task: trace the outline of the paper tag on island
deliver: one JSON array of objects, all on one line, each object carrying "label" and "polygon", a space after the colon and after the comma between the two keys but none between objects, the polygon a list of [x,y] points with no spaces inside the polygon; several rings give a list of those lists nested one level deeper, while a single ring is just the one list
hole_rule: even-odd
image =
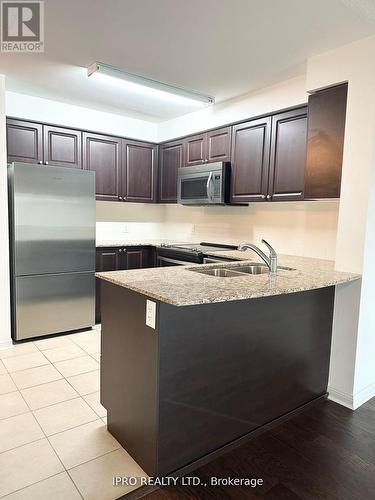
[{"label": "paper tag on island", "polygon": [[150,327],[151,328],[155,329],[156,323],[156,302],[147,299],[146,304],[146,325]]}]

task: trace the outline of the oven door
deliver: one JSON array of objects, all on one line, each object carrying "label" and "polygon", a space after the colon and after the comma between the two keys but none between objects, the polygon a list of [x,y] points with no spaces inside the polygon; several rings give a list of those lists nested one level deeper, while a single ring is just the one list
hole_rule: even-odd
[{"label": "oven door", "polygon": [[178,177],[178,203],[185,205],[199,205],[220,204],[224,203],[222,186],[223,168],[223,163],[214,163],[216,164],[179,168]]},{"label": "oven door", "polygon": [[193,262],[184,261],[159,255],[157,258],[157,267],[167,267],[174,266],[187,265],[191,265],[192,263]]}]

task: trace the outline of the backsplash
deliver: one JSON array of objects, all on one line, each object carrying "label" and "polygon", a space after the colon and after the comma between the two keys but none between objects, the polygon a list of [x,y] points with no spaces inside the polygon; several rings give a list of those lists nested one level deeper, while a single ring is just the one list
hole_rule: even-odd
[{"label": "backsplash", "polygon": [[153,222],[149,223],[145,222],[96,222],[96,238],[97,242],[116,241],[149,240],[167,239],[186,242],[191,241],[195,241],[193,233],[194,225],[187,223],[165,223]]},{"label": "backsplash", "polygon": [[279,253],[335,260],[339,200],[318,202],[262,203],[253,204],[246,207],[189,207],[178,205],[155,205],[97,202],[97,241],[107,241],[120,240],[125,242],[133,240],[162,239],[197,243],[202,241],[235,244],[245,240],[259,245],[262,238],[268,239]]}]

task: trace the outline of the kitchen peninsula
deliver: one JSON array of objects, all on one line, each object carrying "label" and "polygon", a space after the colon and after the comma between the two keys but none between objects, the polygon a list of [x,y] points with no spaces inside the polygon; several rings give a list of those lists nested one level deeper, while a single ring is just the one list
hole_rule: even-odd
[{"label": "kitchen peninsula", "polygon": [[108,410],[108,429],[149,475],[165,475],[194,466],[250,438],[252,434],[280,418],[285,418],[326,395],[328,378],[335,286],[360,278],[359,275],[334,271],[334,262],[324,260],[280,255],[278,274],[235,275],[228,277],[218,277],[201,273],[214,268],[224,268],[234,271],[244,264],[255,263],[253,252],[221,251],[212,255],[243,261],[164,268],[96,273],[102,281],[102,345],[101,402]]}]

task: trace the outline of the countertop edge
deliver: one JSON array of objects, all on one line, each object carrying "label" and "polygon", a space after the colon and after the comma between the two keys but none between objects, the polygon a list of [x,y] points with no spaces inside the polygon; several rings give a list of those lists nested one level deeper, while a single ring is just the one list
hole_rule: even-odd
[{"label": "countertop edge", "polygon": [[246,293],[242,296],[238,296],[231,298],[225,297],[211,298],[195,300],[174,301],[169,297],[164,297],[151,291],[148,291],[132,283],[124,283],[110,275],[111,271],[106,273],[96,273],[96,277],[103,280],[124,288],[135,292],[158,301],[179,307],[229,302],[241,300],[252,300],[254,299],[301,292],[345,284],[356,280],[361,279],[361,275],[352,275],[342,279],[336,280],[328,280],[323,283],[315,285],[291,287],[287,289],[263,291],[262,292]]}]

